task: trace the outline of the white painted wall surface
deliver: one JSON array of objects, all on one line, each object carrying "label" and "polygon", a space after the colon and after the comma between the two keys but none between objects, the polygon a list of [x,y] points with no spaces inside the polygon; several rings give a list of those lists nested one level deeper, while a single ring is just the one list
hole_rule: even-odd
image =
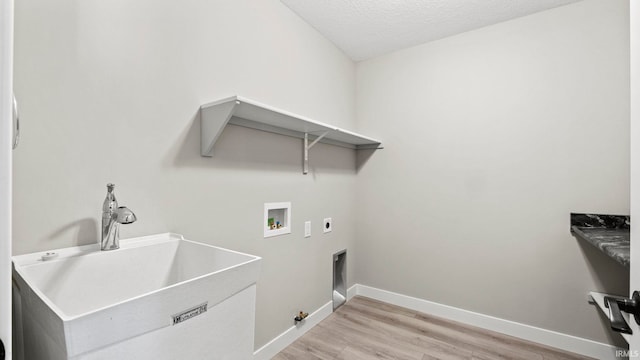
[{"label": "white painted wall surface", "polygon": [[591,212],[609,214],[629,213],[629,6],[626,0],[588,0],[393,53],[357,65],[357,95],[358,131],[384,140],[385,149],[372,156],[358,174],[357,201],[358,261],[355,274],[358,283],[525,324],[593,340],[623,345],[622,339],[609,331],[606,320],[585,298],[589,290],[627,294],[629,271],[569,234],[569,212]]},{"label": "white painted wall surface", "polygon": [[[106,182],[115,182],[117,200],[137,213],[138,222],[120,228],[122,238],[172,231],[189,238],[260,256],[264,258],[257,288],[256,348],[290,327],[298,310],[313,311],[330,301],[332,254],[348,247],[351,265],[356,264],[351,254],[355,236],[355,153],[351,150],[320,144],[311,149],[310,175],[302,176],[302,140],[230,126],[220,136],[213,158],[200,157],[199,121],[195,117],[200,105],[235,94],[331,124],[353,130],[355,114],[355,64],[277,0],[154,1],[70,1],[23,0],[16,4],[16,91],[21,101],[24,123],[20,150],[14,154],[14,254],[96,242]],[[292,234],[263,239],[263,203],[282,201],[292,202]],[[323,236],[320,223],[324,217],[334,217],[334,231]],[[303,239],[304,220],[312,220],[313,237]]]},{"label": "white painted wall surface", "polygon": [[13,0],[0,0],[0,338],[4,343],[7,359],[11,359],[12,350],[11,291],[11,209],[12,199],[11,195],[12,181],[12,129],[13,123],[12,119],[13,59]]},{"label": "white painted wall surface", "polygon": [[[630,160],[631,176],[631,213],[632,219],[640,219],[640,2],[631,0],[630,5],[630,107],[631,130],[630,132],[631,146],[631,156]],[[640,290],[640,222],[636,221],[631,221],[631,270],[629,295],[631,296],[634,290]],[[629,349],[640,354],[640,327],[632,320],[629,324],[633,330],[633,334]]]},{"label": "white painted wall surface", "polygon": [[[590,247],[572,238],[568,231],[569,211],[624,213],[629,212],[628,73],[628,21],[626,1],[587,1],[424,45],[359,64],[357,103],[354,63],[276,0],[167,1],[64,1],[23,0],[16,8],[16,90],[21,101],[24,120],[22,146],[15,156],[14,254],[96,242],[106,182],[115,182],[118,201],[136,211],[138,221],[121,229],[124,238],[173,230],[195,240],[216,239],[213,244],[258,255],[264,259],[257,291],[256,349],[289,328],[296,311],[319,309],[330,300],[332,253],[348,247],[348,284],[360,283],[485,314],[601,341],[617,342],[594,307],[586,304],[586,290],[628,292],[625,271]],[[355,178],[355,155],[349,150],[320,144],[312,149],[311,175],[301,176],[301,140],[229,126],[217,144],[214,158],[200,158],[197,110],[201,104],[235,94],[352,130],[357,108],[359,132],[383,139],[386,149],[373,155]],[[292,201],[292,235],[262,239],[263,202]],[[333,232],[323,236],[319,225],[324,217],[333,217]],[[313,221],[312,238],[303,239],[303,221]],[[558,307],[559,300],[569,304],[571,311]]]}]

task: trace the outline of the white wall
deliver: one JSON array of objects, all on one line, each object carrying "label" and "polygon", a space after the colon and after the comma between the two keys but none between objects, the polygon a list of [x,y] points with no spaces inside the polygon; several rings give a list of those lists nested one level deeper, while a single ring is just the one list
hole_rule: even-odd
[{"label": "white wall", "polygon": [[11,318],[11,263],[10,259],[11,249],[11,196],[12,178],[11,174],[12,164],[13,123],[12,119],[13,65],[13,10],[14,4],[12,0],[0,0],[0,319],[4,319],[0,324],[0,338],[3,342],[7,359],[11,359],[12,349]]},{"label": "white wall", "polygon": [[588,0],[578,3],[506,22],[359,63],[357,67],[357,96],[358,130],[383,140],[386,149],[373,155],[358,173],[357,252],[356,276],[358,283],[593,340],[622,344],[619,337],[610,333],[604,317],[585,299],[589,289],[624,294],[628,292],[628,271],[569,234],[569,212],[629,214],[629,33],[628,0]]},{"label": "white wall", "polygon": [[[631,215],[633,219],[640,218],[640,3],[636,1],[630,1],[630,109],[631,129],[630,133],[631,149],[631,157],[630,161],[631,173]],[[631,250],[633,259],[640,259],[640,239],[640,227],[639,223],[634,221],[631,225],[631,235],[633,240]],[[640,290],[640,266],[637,260],[631,262],[632,269],[630,279],[630,297],[635,290]],[[629,323],[633,330],[634,335],[629,347],[631,350],[640,351],[640,326],[632,321]]]},{"label": "white wall", "polygon": [[[171,231],[184,234],[188,238],[262,256],[264,260],[257,295],[256,346],[260,346],[288,328],[299,310],[312,311],[331,300],[331,254],[348,247],[352,267],[355,232],[355,152],[321,144],[311,150],[311,174],[302,176],[302,140],[229,126],[218,141],[213,159],[200,157],[198,109],[201,104],[237,94],[324,122],[353,129],[355,118],[355,64],[277,0],[154,1],[24,0],[16,3],[16,91],[21,101],[23,122],[22,143],[14,157],[14,254],[18,254],[96,242],[106,182],[115,182],[117,199],[136,213],[139,221],[121,228],[122,238]],[[263,240],[263,202],[292,201],[293,234]],[[335,230],[326,236],[321,233],[322,218],[333,217]],[[313,222],[313,237],[303,238],[304,220]]]},{"label": "white wall", "polygon": [[[276,0],[156,1],[64,1],[22,0],[16,7],[16,91],[22,104],[23,134],[21,147],[14,154],[14,254],[18,254],[97,241],[100,210],[107,182],[115,182],[118,201],[136,211],[139,221],[121,229],[123,237],[174,231],[195,239],[264,257],[258,292],[256,346],[260,346],[289,327],[298,310],[313,311],[330,299],[332,252],[349,248],[349,285],[356,282],[599,341],[620,341],[609,334],[605,320],[585,299],[587,289],[627,293],[628,272],[587,245],[569,236],[569,212],[629,213],[628,6],[625,0],[589,0],[431,43],[358,64],[356,100],[355,66],[349,59]],[[202,103],[237,94],[345,128],[353,128],[357,109],[359,131],[383,140],[386,148],[370,158],[355,177],[355,156],[352,151],[320,144],[311,153],[311,175],[301,176],[301,140],[234,127],[227,128],[217,144],[214,158],[200,158],[197,110]],[[293,201],[293,234],[262,240],[262,204],[275,201]],[[320,219],[333,216],[334,231],[322,236]],[[313,238],[302,238],[304,220],[313,220]]]}]

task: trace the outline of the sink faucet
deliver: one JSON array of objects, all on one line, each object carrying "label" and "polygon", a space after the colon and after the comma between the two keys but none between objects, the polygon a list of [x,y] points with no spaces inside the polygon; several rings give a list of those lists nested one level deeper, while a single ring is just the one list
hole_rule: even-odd
[{"label": "sink faucet", "polygon": [[118,206],[118,203],[113,192],[115,185],[110,183],[107,186],[108,192],[103,204],[102,215],[101,250],[114,250],[119,248],[119,224],[129,224],[135,222],[137,219],[135,214],[131,210],[124,206]]}]

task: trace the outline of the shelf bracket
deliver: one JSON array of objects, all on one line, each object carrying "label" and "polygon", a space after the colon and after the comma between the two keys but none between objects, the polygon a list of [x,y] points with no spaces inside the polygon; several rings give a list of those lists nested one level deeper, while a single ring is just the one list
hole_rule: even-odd
[{"label": "shelf bracket", "polygon": [[308,133],[304,133],[304,145],[303,166],[303,174],[308,174],[308,157],[309,149],[310,149],[329,133],[328,131],[323,133],[319,136],[310,144],[309,145]]}]

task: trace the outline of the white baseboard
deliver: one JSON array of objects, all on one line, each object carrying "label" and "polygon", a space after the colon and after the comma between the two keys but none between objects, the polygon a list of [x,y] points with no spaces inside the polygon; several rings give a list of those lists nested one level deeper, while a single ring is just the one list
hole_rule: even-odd
[{"label": "white baseboard", "polygon": [[347,301],[352,299],[350,298],[352,298],[357,295],[357,292],[358,284],[356,284],[351,287],[347,289]]},{"label": "white baseboard", "polygon": [[[330,301],[309,315],[304,321],[295,326],[293,326],[254,352],[254,360],[269,360],[312,328],[328,316],[333,312],[333,303]],[[357,285],[354,285],[347,290],[347,301],[357,294]]]},{"label": "white baseboard", "polygon": [[303,321],[291,327],[281,334],[254,352],[254,360],[269,360],[308,331],[333,312],[333,306],[332,302],[328,302],[317,310],[312,313]]},{"label": "white baseboard", "polygon": [[[553,331],[515,322],[457,308],[368,286],[357,284],[347,290],[347,299],[349,300],[357,295],[367,297],[428,314],[516,337],[526,340],[598,359],[619,359],[616,355],[616,350],[625,350],[610,345]],[[290,328],[254,352],[254,360],[269,360],[333,312],[332,302],[328,302],[306,318],[304,322]]]},{"label": "white baseboard", "polygon": [[473,312],[433,302],[359,284],[355,286],[355,294],[432,315],[497,332],[545,345],[598,359],[619,359],[616,355],[616,350],[624,350],[614,346],[549,330]]}]

